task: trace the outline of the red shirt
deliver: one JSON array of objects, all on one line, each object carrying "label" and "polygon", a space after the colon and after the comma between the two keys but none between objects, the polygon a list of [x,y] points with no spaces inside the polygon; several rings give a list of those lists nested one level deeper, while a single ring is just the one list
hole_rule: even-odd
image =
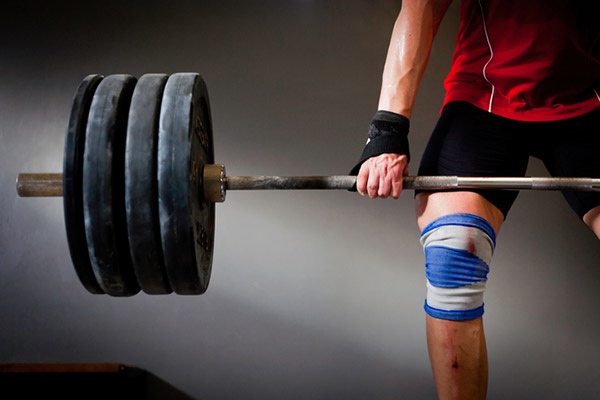
[{"label": "red shirt", "polygon": [[525,121],[551,121],[579,116],[600,107],[600,9],[598,0],[461,0],[461,21],[451,70],[444,84],[447,92],[444,104],[453,101],[467,101],[478,107],[507,118]]}]

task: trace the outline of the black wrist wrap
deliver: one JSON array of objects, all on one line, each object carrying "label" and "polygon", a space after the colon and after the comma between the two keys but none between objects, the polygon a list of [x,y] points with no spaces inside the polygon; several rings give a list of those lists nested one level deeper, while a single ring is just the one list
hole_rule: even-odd
[{"label": "black wrist wrap", "polygon": [[410,123],[406,117],[389,111],[377,111],[369,127],[369,140],[364,149],[359,161],[351,170],[350,175],[357,175],[363,162],[369,158],[386,153],[406,154],[410,160],[408,137]]}]

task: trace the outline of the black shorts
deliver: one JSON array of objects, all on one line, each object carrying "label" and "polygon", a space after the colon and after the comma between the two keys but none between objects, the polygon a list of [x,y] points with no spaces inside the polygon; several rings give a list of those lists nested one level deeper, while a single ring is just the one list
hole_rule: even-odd
[{"label": "black shorts", "polygon": [[[446,105],[429,141],[420,164],[418,175],[437,175],[513,177],[524,177],[530,155],[542,160],[551,175],[557,177],[579,177],[600,178],[600,108],[586,115],[566,120],[546,122],[529,122],[517,121],[501,117],[480,109],[466,102],[453,102]],[[592,208],[600,205],[600,193],[564,191],[563,195],[581,219]],[[483,190],[474,190],[466,189],[480,194],[498,208],[506,216],[518,194],[517,191]]]}]

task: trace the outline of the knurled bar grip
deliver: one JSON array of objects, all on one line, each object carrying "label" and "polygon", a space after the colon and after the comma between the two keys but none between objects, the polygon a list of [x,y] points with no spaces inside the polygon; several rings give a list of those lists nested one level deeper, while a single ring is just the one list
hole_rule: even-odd
[{"label": "knurled bar grip", "polygon": [[[403,181],[403,189],[414,190],[440,190],[468,188],[475,189],[516,190],[562,190],[585,191],[600,191],[600,179],[584,178],[521,177],[468,177],[446,176],[406,176]],[[312,189],[350,189],[356,182],[356,176],[292,176],[288,177],[278,176],[223,176],[222,181],[225,190],[289,190]],[[24,173],[17,176],[17,192],[20,197],[62,197],[62,174],[30,174]]]}]

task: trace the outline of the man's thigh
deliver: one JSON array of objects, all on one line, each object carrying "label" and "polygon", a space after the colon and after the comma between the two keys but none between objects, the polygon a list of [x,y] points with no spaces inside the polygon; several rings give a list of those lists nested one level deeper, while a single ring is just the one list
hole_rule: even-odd
[{"label": "man's thigh", "polygon": [[[506,176],[523,176],[527,168],[529,156],[523,133],[519,131],[520,122],[500,117],[464,102],[454,102],[445,106],[441,116],[431,136],[421,161],[418,174],[423,175],[491,176],[499,177]],[[486,212],[492,203],[505,217],[519,193],[515,191],[467,190],[472,194],[459,194],[455,196],[427,195],[423,197],[443,198],[453,202],[456,207],[461,207],[470,210]],[[442,204],[433,208],[446,207]],[[432,200],[437,205],[438,200]],[[467,192],[464,190],[456,193]],[[420,198],[424,198],[418,193]]]},{"label": "man's thigh", "polygon": [[[543,161],[551,175],[559,177],[577,177],[600,178],[600,136],[598,128],[600,121],[600,109],[588,114],[571,119],[537,124],[537,130],[534,143],[534,156],[539,158]],[[563,194],[570,206],[585,223],[593,229],[591,221],[596,219],[597,212],[591,212],[595,208],[600,207],[600,193],[596,192],[574,191],[565,191]],[[598,228],[595,231],[598,236]]]},{"label": "man's thigh", "polygon": [[422,192],[416,196],[416,209],[417,221],[420,229],[422,230],[433,221],[443,216],[460,213],[472,214],[483,218],[490,223],[497,235],[504,220],[504,215],[497,207],[480,195],[476,193],[468,191],[462,192],[458,191],[456,192],[436,192],[432,193]]}]

